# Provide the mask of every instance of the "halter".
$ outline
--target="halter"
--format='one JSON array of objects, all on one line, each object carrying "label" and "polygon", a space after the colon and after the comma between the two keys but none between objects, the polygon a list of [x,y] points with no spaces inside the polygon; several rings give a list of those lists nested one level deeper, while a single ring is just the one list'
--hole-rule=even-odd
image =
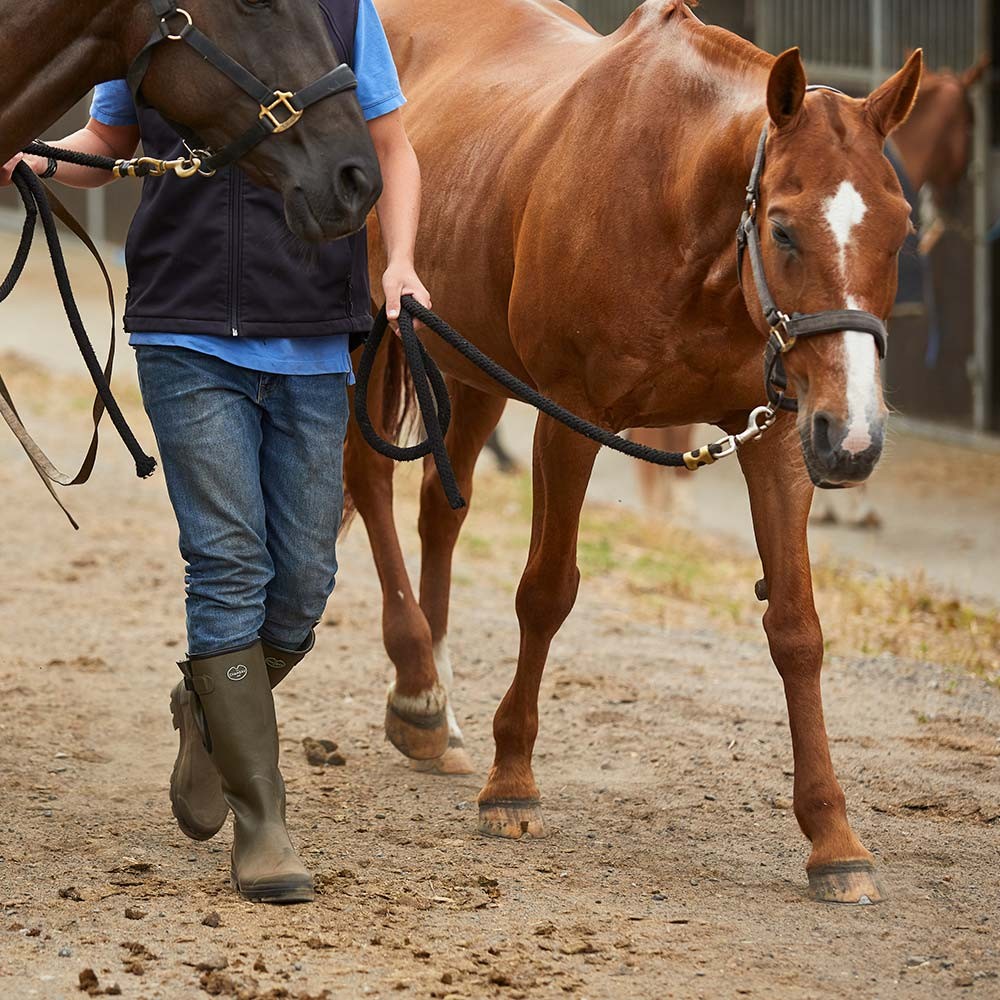
[{"label": "halter", "polygon": [[[148,0],[158,20],[153,33],[128,70],[127,79],[137,107],[147,106],[140,94],[140,88],[147,73],[154,48],[164,42],[184,42],[259,104],[258,118],[245,132],[220,150],[212,151],[198,147],[198,139],[192,132],[174,124],[184,138],[190,157],[172,161],[154,161],[161,169],[143,171],[149,173],[172,171],[181,177],[189,177],[196,173],[210,176],[217,170],[238,160],[269,136],[289,130],[301,119],[306,109],[327,98],[357,88],[357,80],[349,65],[342,63],[315,82],[296,92],[273,90],[224,52],[196,27],[190,14],[178,5],[176,0]],[[119,162],[114,170],[119,176],[133,175],[146,158]]]},{"label": "halter", "polygon": [[[759,142],[752,172],[747,188],[746,205],[737,234],[738,275],[741,287],[744,257],[748,251],[758,298],[770,330],[765,356],[765,385],[768,397],[773,407],[792,412],[798,411],[798,400],[785,396],[789,381],[781,358],[794,348],[799,340],[825,334],[855,331],[869,334],[875,341],[880,359],[885,359],[887,348],[887,331],[883,321],[870,312],[852,309],[832,310],[809,314],[794,313],[789,315],[778,308],[768,287],[757,221],[757,209],[760,198],[760,186],[765,164],[769,125],[765,122]],[[807,90],[827,90],[839,94],[843,93],[830,87],[815,85]]]}]

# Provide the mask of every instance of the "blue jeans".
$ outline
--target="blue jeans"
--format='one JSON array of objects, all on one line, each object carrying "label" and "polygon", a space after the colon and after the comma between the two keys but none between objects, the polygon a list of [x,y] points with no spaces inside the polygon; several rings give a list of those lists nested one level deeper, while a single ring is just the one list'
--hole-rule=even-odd
[{"label": "blue jeans", "polygon": [[180,528],[180,549],[186,563],[188,655],[205,656],[243,647],[261,637],[286,650],[301,647],[324,610],[335,583],[337,539],[343,508],[342,461],[348,415],[347,374],[295,376],[266,374],[235,366],[214,357],[175,347],[137,347],[138,374],[144,403],[156,436],[169,494]]}]

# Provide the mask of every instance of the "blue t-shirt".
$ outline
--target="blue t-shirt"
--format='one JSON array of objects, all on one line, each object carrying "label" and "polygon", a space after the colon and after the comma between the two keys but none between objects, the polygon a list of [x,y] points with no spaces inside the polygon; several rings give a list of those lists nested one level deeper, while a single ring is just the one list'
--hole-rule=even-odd
[{"label": "blue t-shirt", "polygon": [[[229,338],[206,335],[160,333],[132,333],[130,339],[131,346],[153,345],[182,347],[217,357],[232,364],[253,370],[275,374],[304,375],[352,372],[347,335],[295,338]],[[394,111],[405,103],[386,35],[372,0],[360,0],[356,32],[354,70],[358,80],[357,96],[365,119],[369,121]],[[125,80],[116,80],[96,86],[90,113],[95,120],[110,126],[133,126],[138,121],[130,90]]]}]

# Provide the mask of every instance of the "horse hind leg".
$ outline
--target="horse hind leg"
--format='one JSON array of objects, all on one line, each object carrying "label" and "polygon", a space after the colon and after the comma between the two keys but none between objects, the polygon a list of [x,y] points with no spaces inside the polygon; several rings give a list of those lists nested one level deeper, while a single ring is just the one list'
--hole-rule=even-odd
[{"label": "horse hind leg", "polygon": [[[387,739],[405,756],[418,760],[437,759],[448,750],[447,693],[439,682],[432,646],[430,629],[411,586],[393,516],[393,462],[374,452],[365,442],[355,421],[350,423],[345,454],[345,483],[351,502],[365,522],[382,590],[383,611],[382,620],[384,646],[397,674],[388,694],[385,726]],[[384,436],[393,432],[381,414],[397,408],[395,397],[383,408],[383,394],[392,395],[401,383],[393,377],[392,366],[399,364],[395,337],[387,350],[381,351],[371,380],[370,411],[377,430]]]},{"label": "horse hind leg", "polygon": [[[439,678],[448,693],[449,747],[443,756],[435,760],[414,762],[415,769],[448,775],[474,774],[474,768],[464,746],[464,738],[453,708],[453,671],[448,641],[448,625],[454,549],[470,507],[453,511],[447,502],[432,460],[428,459],[425,464],[421,495],[419,526],[422,548],[420,591],[420,605],[430,626],[434,657]],[[467,502],[471,503],[476,460],[495,429],[505,408],[506,400],[486,394],[449,379],[453,418],[445,440],[460,488]]]},{"label": "horse hind leg", "polygon": [[550,643],[575,604],[580,579],[576,558],[580,515],[598,446],[543,415],[538,418],[534,442],[532,535],[528,560],[517,592],[517,612],[522,633],[516,675],[494,718],[495,758],[488,779],[479,797],[479,830],[483,835],[515,839],[528,835],[541,838],[546,832],[539,795],[532,768],[532,753],[538,729],[538,694]]}]

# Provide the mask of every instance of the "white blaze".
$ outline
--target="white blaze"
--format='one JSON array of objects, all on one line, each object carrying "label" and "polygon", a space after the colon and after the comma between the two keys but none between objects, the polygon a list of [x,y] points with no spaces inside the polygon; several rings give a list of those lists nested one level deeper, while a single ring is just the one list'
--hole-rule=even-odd
[{"label": "white blaze", "polygon": [[[877,349],[873,338],[868,334],[847,330],[842,336],[846,379],[846,399],[848,411],[848,432],[843,444],[844,449],[853,454],[859,454],[871,446],[870,415],[877,407]],[[848,252],[853,231],[867,215],[867,206],[859,191],[846,179],[840,185],[836,193],[824,203],[824,214],[837,246],[843,283],[844,298],[849,309],[863,309],[862,305],[850,293],[848,286]]]}]

